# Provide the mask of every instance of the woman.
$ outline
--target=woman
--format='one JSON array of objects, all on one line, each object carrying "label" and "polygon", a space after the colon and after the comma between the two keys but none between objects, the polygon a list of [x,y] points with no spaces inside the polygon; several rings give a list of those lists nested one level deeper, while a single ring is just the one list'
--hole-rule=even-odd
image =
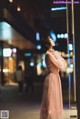
[{"label": "woman", "polygon": [[54,50],[53,48],[55,45],[54,41],[48,36],[48,37],[45,43],[46,51],[46,55],[45,60],[48,70],[48,74],[45,79],[44,84],[44,88],[42,101],[40,115],[40,119],[64,119],[63,114],[63,107],[62,94],[61,83],[59,73],[59,71],[64,69],[65,67],[66,69],[66,63],[65,61],[61,56],[59,52]]}]

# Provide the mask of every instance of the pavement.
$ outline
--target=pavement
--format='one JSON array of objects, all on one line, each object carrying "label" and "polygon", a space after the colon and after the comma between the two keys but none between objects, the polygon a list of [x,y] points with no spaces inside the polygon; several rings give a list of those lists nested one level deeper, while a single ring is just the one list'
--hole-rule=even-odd
[{"label": "pavement", "polygon": [[[21,96],[18,92],[18,88],[17,84],[13,84],[9,85],[11,84],[7,85],[9,84],[6,85],[1,87],[0,103],[0,113],[2,109],[3,111],[8,110],[9,112],[9,119],[39,119],[40,108],[42,96],[42,87],[39,85],[35,85],[35,92],[33,93],[30,92],[26,93],[25,90],[25,85],[24,88],[23,93]],[[63,119],[77,119],[77,111],[76,107],[69,108],[68,103],[66,103],[68,104],[64,103],[64,112],[65,118]],[[1,114],[0,116],[1,118]]]}]

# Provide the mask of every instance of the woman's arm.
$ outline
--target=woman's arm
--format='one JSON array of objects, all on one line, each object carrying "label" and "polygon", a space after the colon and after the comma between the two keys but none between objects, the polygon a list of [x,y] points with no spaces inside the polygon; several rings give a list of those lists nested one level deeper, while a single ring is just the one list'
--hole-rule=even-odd
[{"label": "woman's arm", "polygon": [[58,63],[59,63],[61,68],[59,69],[64,70],[67,68],[67,62],[66,61],[61,55],[58,51],[56,51],[55,56],[57,57]]},{"label": "woman's arm", "polygon": [[56,67],[60,69],[61,68],[59,63],[56,57],[54,57],[56,56],[50,53],[47,53],[46,55],[46,59],[47,57]]}]

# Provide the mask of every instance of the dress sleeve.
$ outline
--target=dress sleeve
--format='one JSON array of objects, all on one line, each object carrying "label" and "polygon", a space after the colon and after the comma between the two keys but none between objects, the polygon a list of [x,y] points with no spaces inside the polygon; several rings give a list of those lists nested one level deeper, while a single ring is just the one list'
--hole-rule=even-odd
[{"label": "dress sleeve", "polygon": [[56,52],[55,55],[57,58],[59,65],[60,63],[60,68],[61,70],[65,70],[67,68],[67,64],[65,60],[60,54],[59,52]]},{"label": "dress sleeve", "polygon": [[61,70],[65,70],[67,66],[67,64],[63,57],[58,53],[54,54],[48,53],[47,56],[52,63],[58,68]]},{"label": "dress sleeve", "polygon": [[48,53],[47,55],[46,53],[46,58],[50,58],[49,59],[56,67],[60,69],[60,65],[56,57],[50,53]]}]

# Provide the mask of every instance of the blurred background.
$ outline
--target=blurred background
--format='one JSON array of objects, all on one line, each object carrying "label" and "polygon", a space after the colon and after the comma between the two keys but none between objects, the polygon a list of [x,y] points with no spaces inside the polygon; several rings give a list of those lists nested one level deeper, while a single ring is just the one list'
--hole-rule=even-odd
[{"label": "blurred background", "polygon": [[[39,104],[39,107],[40,105],[41,99],[42,97],[43,85],[47,70],[46,68],[45,59],[45,53],[44,49],[42,45],[43,37],[41,33],[45,33],[46,32],[51,36],[55,43],[56,44],[55,49],[59,51],[64,59],[65,59],[67,63],[67,69],[60,72],[62,87],[63,95],[64,107],[68,109],[72,106],[77,104],[76,103],[76,90],[75,69],[75,65],[74,61],[75,55],[74,48],[75,50],[74,43],[74,37],[72,25],[72,20],[73,18],[71,14],[72,13],[71,5],[67,6],[64,2],[64,4],[59,3],[59,4],[52,0],[4,0],[0,0],[0,73],[1,93],[2,97],[0,97],[1,103],[0,109],[4,108],[6,104],[6,109],[10,108],[10,107],[12,100],[14,104],[18,101],[22,102],[22,106],[24,101],[27,106],[28,101],[29,103],[34,105]],[[30,92],[26,95],[25,89],[26,85],[26,78],[24,78],[24,84],[23,95],[19,96],[18,95],[17,82],[15,77],[14,74],[16,70],[19,65],[21,65],[23,70],[26,76],[29,72],[27,71],[30,69],[32,73],[31,75],[35,78],[31,80],[33,80],[34,86],[34,93],[31,94]],[[25,118],[26,117],[25,115],[24,119],[34,119],[29,117]],[[37,109],[39,110],[40,107]],[[4,106],[1,105],[3,104]]]}]

